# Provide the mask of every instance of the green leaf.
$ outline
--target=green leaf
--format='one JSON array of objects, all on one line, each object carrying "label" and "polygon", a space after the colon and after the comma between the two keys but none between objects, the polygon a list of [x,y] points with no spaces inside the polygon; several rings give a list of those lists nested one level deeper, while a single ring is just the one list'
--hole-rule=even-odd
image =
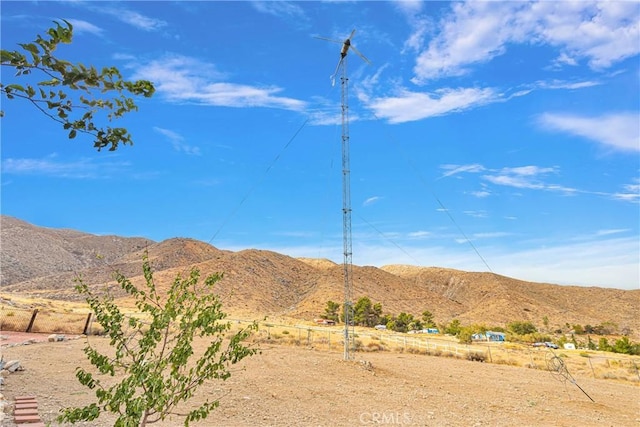
[{"label": "green leaf", "polygon": [[39,50],[37,46],[33,43],[29,43],[25,44],[19,44],[19,46],[20,46],[31,53],[35,54],[39,54]]},{"label": "green leaf", "polygon": [[23,86],[16,84],[10,84],[5,87],[8,89],[16,90],[21,92],[25,92],[25,90]]}]

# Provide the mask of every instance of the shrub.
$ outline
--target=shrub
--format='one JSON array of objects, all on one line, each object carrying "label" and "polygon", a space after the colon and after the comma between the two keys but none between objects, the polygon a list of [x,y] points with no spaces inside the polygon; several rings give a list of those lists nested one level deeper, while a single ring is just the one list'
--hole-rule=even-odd
[{"label": "shrub", "polygon": [[[84,350],[90,362],[102,375],[96,376],[82,368],[77,368],[76,375],[80,383],[95,391],[97,402],[81,408],[65,408],[56,421],[63,423],[95,420],[105,411],[117,414],[116,426],[144,426],[164,419],[174,412],[178,405],[189,400],[202,384],[211,379],[225,380],[231,376],[230,366],[258,351],[242,344],[257,327],[256,322],[237,333],[230,334],[231,323],[227,321],[219,299],[212,291],[213,286],[222,276],[217,274],[209,276],[204,280],[204,286],[200,285],[200,271],[194,268],[187,278],[177,276],[165,296],[161,296],[157,291],[147,254],[143,258],[143,271],[146,286],[139,288],[120,273],[116,274],[116,281],[125,292],[134,298],[136,307],[148,320],[148,324],[134,317],[126,317],[109,294],[102,296],[96,296],[82,280],[78,279],[77,291],[86,298],[99,323],[109,337],[114,354],[104,355],[88,344]],[[184,425],[204,419],[220,402],[206,400],[194,409],[184,415]],[[207,341],[205,350],[199,353],[193,346],[194,337]],[[119,379],[102,381],[106,374]]]},{"label": "shrub", "polygon": [[467,360],[474,361],[485,362],[486,360],[486,355],[484,352],[474,351],[473,352],[469,352],[467,355]]}]

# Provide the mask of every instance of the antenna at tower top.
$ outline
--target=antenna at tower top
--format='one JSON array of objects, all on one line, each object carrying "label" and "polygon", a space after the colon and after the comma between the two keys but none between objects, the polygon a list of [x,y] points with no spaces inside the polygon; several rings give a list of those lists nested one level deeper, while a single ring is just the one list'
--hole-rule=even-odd
[{"label": "antenna at tower top", "polygon": [[352,50],[368,64],[372,64],[369,60],[353,46],[351,41],[356,31],[354,28],[349,36],[349,37],[342,41],[323,37],[316,36],[315,38],[332,42],[337,43],[342,43],[342,48],[340,54],[341,55],[338,63],[334,72],[330,77],[332,81],[332,85],[334,85],[336,76],[345,58],[350,50]]}]

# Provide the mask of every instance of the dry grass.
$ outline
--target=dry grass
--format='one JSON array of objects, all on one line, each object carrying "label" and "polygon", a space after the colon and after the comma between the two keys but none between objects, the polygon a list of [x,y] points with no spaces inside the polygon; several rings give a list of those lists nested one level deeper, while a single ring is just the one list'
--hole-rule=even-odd
[{"label": "dry grass", "polygon": [[[535,348],[517,343],[461,345],[454,337],[438,335],[398,335],[389,332],[357,327],[355,331],[355,351],[364,353],[383,352],[408,353],[439,357],[464,359],[501,365],[516,366],[540,370],[548,370],[548,359],[554,355],[559,355],[572,375],[584,377],[622,381],[636,384],[640,383],[640,357],[585,350],[558,350],[554,352],[544,348]],[[254,344],[264,343],[291,346],[303,346],[322,350],[335,351],[343,348],[343,328],[320,326],[292,318],[280,317],[260,322],[260,328],[253,338]],[[62,301],[38,300],[29,305],[39,308],[32,332],[77,334],[83,332],[89,309],[86,305]],[[0,296],[0,330],[13,330],[24,331],[34,310],[22,308],[28,304],[28,299],[11,299]],[[249,320],[232,320],[234,330],[247,325]],[[101,334],[101,328],[94,321],[90,328],[92,334]],[[133,315],[135,311],[131,304],[122,304],[126,312]],[[230,315],[230,320],[238,317]]]}]

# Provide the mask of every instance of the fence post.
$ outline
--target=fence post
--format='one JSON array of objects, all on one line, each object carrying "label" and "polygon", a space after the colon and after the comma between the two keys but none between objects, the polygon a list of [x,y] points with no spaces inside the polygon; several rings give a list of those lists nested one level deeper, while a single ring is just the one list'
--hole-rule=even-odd
[{"label": "fence post", "polygon": [[88,335],[91,322],[92,314],[94,313],[89,313],[87,317],[83,331],[83,335]]},{"label": "fence post", "polygon": [[25,332],[30,333],[32,329],[34,323],[38,312],[38,309],[34,309],[29,323]]},{"label": "fence post", "polygon": [[530,359],[530,363],[532,368],[535,368],[535,364],[534,362],[531,348],[528,348]]},{"label": "fence post", "polygon": [[490,357],[490,363],[492,363],[491,345],[486,346],[488,347],[489,359]]},{"label": "fence post", "polygon": [[589,364],[591,368],[592,372],[594,378],[596,378],[596,375],[592,364],[591,359],[592,358],[588,357]]}]

